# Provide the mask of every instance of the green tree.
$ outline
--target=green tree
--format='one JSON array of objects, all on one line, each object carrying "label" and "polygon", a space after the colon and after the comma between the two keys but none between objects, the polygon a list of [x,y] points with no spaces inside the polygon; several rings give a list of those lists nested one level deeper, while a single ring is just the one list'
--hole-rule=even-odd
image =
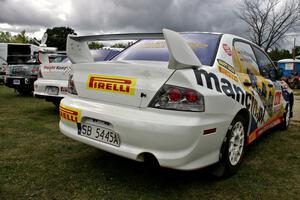
[{"label": "green tree", "polygon": [[299,56],[300,54],[300,46],[297,46],[296,49],[296,56]]},{"label": "green tree", "polygon": [[0,42],[2,42],[7,43],[11,41],[12,36],[10,32],[6,32],[0,31]]},{"label": "green tree", "polygon": [[10,41],[10,42],[17,43],[32,43],[32,39],[31,39],[27,36],[26,35],[26,31],[24,30],[22,31],[18,34],[12,37]]},{"label": "green tree", "polygon": [[285,37],[285,33],[296,28],[300,20],[300,0],[242,0],[240,6],[238,15],[240,19],[246,23],[249,28],[248,33],[251,40],[259,46],[264,48],[266,52],[276,45],[279,41]]},{"label": "green tree", "polygon": [[97,42],[91,42],[88,44],[90,49],[99,49],[104,47],[105,46],[101,43]]},{"label": "green tree", "polygon": [[283,49],[279,49],[278,48],[274,49],[268,53],[270,57],[273,61],[277,61],[283,59],[292,58],[292,54],[287,50]]},{"label": "green tree", "polygon": [[75,31],[72,29],[68,27],[55,27],[51,29],[47,29],[46,32],[48,34],[48,38],[46,43],[48,47],[57,47],[58,49],[58,50],[62,51],[66,50],[66,43],[68,34],[72,34],[76,35]]},{"label": "green tree", "polygon": [[118,43],[114,44],[110,47],[115,48],[125,48],[129,45],[128,44],[122,43]]}]

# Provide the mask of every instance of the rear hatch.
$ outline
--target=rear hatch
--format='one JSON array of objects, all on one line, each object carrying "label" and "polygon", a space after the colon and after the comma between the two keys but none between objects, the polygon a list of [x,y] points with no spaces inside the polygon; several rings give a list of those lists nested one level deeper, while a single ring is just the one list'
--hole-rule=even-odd
[{"label": "rear hatch", "polygon": [[78,96],[94,100],[138,107],[146,107],[157,92],[164,84],[175,70],[168,68],[168,62],[146,61],[133,61],[121,62],[115,61],[113,62],[109,62],[86,64],[77,64],[73,65],[74,69],[74,80]]}]

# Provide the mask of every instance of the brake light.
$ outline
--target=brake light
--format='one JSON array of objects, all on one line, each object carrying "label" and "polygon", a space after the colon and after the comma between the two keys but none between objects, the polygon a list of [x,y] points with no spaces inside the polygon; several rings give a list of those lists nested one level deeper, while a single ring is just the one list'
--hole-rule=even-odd
[{"label": "brake light", "polygon": [[77,95],[77,91],[75,85],[73,75],[71,75],[69,76],[68,87],[68,93],[72,94]]},{"label": "brake light", "polygon": [[37,68],[32,68],[31,72],[32,72],[33,75],[38,75],[39,71],[39,70],[38,66]]},{"label": "brake light", "polygon": [[196,91],[191,89],[177,86],[169,85],[164,85],[158,92],[153,99],[149,105],[149,107],[157,108],[162,109],[176,110],[183,111],[187,111],[204,112],[205,108],[204,99],[203,95]]},{"label": "brake light", "polygon": [[167,91],[168,97],[170,101],[178,101],[182,98],[181,91],[179,89],[175,88],[172,88]]},{"label": "brake light", "polygon": [[187,91],[185,95],[186,98],[188,102],[197,102],[199,98],[198,99],[198,95],[196,91],[190,90],[191,91]]}]

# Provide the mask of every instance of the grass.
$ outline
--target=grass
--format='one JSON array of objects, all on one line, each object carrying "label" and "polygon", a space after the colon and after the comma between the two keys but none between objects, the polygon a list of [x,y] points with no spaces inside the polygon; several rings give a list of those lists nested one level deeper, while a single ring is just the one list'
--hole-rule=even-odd
[{"label": "grass", "polygon": [[296,96],[300,96],[300,89],[293,89],[294,95]]},{"label": "grass", "polygon": [[263,136],[249,148],[238,174],[226,180],[219,180],[208,174],[206,170],[201,170],[189,172],[184,172],[160,168],[150,168],[140,163],[122,158],[85,145],[67,138],[59,132],[58,125],[59,120],[54,105],[32,97],[22,97],[10,89],[0,85],[0,199],[137,199],[299,199],[300,193],[300,126],[295,124],[290,126],[289,130],[283,132],[276,130],[268,133]]}]

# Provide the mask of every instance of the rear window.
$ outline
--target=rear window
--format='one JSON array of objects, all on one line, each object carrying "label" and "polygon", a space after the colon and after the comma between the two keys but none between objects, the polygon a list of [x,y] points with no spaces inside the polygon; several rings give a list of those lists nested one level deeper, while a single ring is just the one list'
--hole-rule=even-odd
[{"label": "rear window", "polygon": [[[119,56],[116,57],[117,60],[137,60],[158,61],[169,61],[169,55],[167,47],[165,40],[141,40],[122,52]],[[200,60],[203,65],[213,65],[214,60],[219,43],[221,35],[216,34],[200,33],[184,33],[180,35],[182,35],[186,40],[197,56]]]},{"label": "rear window", "polygon": [[112,50],[106,49],[102,49],[98,50],[91,50],[91,53],[93,57],[95,62],[102,61],[110,60],[113,57],[119,53],[119,51]]},{"label": "rear window", "polygon": [[65,59],[67,58],[67,55],[57,55],[53,56],[49,55],[49,62],[52,63],[60,63]]}]

